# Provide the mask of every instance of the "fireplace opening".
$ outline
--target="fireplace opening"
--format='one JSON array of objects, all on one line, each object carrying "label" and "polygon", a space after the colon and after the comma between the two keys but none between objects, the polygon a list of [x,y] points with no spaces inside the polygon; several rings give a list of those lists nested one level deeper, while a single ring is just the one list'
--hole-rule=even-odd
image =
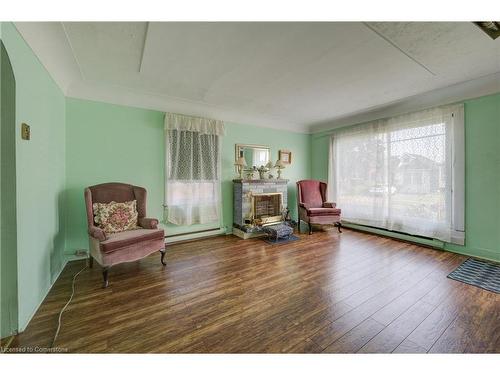
[{"label": "fireplace opening", "polygon": [[252,217],[253,223],[259,225],[263,225],[275,223],[282,221],[282,193],[264,193],[260,194],[252,194]]}]

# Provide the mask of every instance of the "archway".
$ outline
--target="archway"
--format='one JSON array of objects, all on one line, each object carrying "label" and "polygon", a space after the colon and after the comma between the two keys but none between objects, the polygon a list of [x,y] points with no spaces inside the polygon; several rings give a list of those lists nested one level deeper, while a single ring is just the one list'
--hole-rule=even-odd
[{"label": "archway", "polygon": [[17,278],[17,231],[16,208],[16,91],[15,78],[8,54],[2,40],[1,45],[0,79],[1,129],[0,135],[1,177],[0,183],[1,189],[0,205],[1,209],[0,224],[1,229],[0,246],[1,280],[0,309],[0,326],[2,338],[16,333],[18,326],[18,301]]}]

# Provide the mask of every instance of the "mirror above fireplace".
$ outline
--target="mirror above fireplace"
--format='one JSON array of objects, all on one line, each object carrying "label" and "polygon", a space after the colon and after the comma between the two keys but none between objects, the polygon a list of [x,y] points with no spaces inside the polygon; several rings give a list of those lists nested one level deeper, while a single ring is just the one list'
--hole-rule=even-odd
[{"label": "mirror above fireplace", "polygon": [[261,166],[266,166],[270,159],[270,148],[267,146],[258,145],[242,144],[235,144],[235,161],[237,162],[240,157],[244,158],[248,168],[252,168],[254,165],[257,169]]}]

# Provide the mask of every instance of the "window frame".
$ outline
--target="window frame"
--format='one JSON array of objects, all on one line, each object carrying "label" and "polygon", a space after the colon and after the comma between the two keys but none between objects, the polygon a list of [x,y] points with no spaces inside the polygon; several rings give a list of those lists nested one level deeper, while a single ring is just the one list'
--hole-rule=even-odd
[{"label": "window frame", "polygon": [[[338,189],[338,179],[336,177],[336,165],[335,158],[340,158],[335,147],[335,143],[342,133],[352,131],[354,135],[358,130],[361,135],[363,131],[368,131],[369,127],[387,126],[387,124],[397,124],[399,118],[404,123],[405,119],[414,118],[418,119],[420,114],[425,115],[426,111],[437,110],[442,110],[444,113],[451,112],[451,125],[446,133],[446,147],[451,149],[445,154],[452,158],[448,161],[450,164],[450,172],[448,178],[447,184],[451,190],[451,197],[450,202],[445,203],[451,205],[450,219],[451,223],[450,234],[448,242],[461,245],[465,245],[465,137],[464,104],[457,104],[415,112],[409,114],[385,118],[364,123],[341,128],[334,130],[330,135],[328,162],[328,199],[335,202]],[[380,131],[380,134],[391,132],[390,127],[387,129]],[[376,227],[390,231],[387,227]],[[363,225],[365,224],[352,222],[354,224]]]}]

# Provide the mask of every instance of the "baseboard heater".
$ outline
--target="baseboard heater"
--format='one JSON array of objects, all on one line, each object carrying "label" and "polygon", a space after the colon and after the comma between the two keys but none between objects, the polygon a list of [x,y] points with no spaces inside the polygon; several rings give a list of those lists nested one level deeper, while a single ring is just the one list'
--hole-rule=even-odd
[{"label": "baseboard heater", "polygon": [[348,222],[342,222],[342,226],[353,229],[389,237],[395,238],[406,241],[439,249],[444,249],[444,242],[439,240],[428,237],[413,235],[406,233],[397,231],[393,231],[383,228],[376,227],[359,224],[352,223]]},{"label": "baseboard heater", "polygon": [[197,239],[225,234],[226,234],[226,228],[216,228],[214,229],[210,229],[201,231],[186,233],[167,236],[165,238],[165,244],[171,244],[176,242],[192,240]]}]

